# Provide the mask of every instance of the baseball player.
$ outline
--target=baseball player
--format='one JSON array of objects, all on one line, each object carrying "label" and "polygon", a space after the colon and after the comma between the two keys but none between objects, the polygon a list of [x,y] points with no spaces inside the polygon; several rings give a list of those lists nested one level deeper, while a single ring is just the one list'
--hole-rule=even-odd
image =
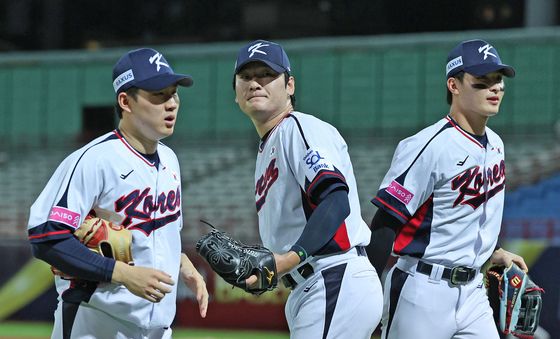
[{"label": "baseball player", "polygon": [[[257,40],[241,48],[236,61],[234,80],[235,100],[243,112],[251,119],[261,140],[258,149],[255,172],[255,196],[260,235],[264,246],[274,251],[278,272],[285,286],[292,289],[284,310],[292,338],[369,338],[379,322],[382,308],[382,294],[380,282],[365,253],[364,247],[370,240],[370,230],[361,217],[356,184],[345,141],[334,127],[312,116],[294,110],[295,79],[291,74],[289,59],[281,46],[273,42]],[[248,278],[247,283],[255,283],[257,277]]]},{"label": "baseball player", "polygon": [[[447,58],[447,99],[450,106],[449,114],[439,121],[399,143],[388,171],[373,202],[379,208],[372,222],[374,248],[384,240],[376,235],[393,229],[393,253],[399,256],[396,264],[389,272],[385,281],[385,292],[382,325],[382,338],[448,339],[453,338],[499,338],[483,284],[480,268],[489,258],[493,263],[509,265],[514,262],[527,271],[527,266],[522,258],[496,246],[502,217],[506,176],[503,141],[487,125],[488,119],[497,114],[504,95],[504,77],[515,77],[514,68],[502,63],[496,49],[484,40],[471,40],[462,42],[452,49]],[[383,268],[389,253],[384,256],[374,256],[374,266]]]},{"label": "baseball player", "polygon": [[[180,276],[197,296],[201,316],[205,317],[208,299],[205,282],[185,254],[181,254],[181,182],[179,164],[174,152],[159,141],[173,133],[179,106],[178,86],[192,86],[192,79],[189,75],[176,74],[161,53],[148,47],[127,52],[113,67],[113,84],[116,95],[116,108],[120,121],[118,129],[101,136],[70,155],[61,163],[36,201],[31,207],[28,234],[34,255],[67,274],[80,279],[69,282],[56,277],[56,286],[59,293],[59,302],[55,315],[52,338],[170,338],[175,311],[177,289],[175,283]],[[87,215],[92,214],[123,226],[132,232],[132,250],[134,266],[95,254],[72,235]]]}]

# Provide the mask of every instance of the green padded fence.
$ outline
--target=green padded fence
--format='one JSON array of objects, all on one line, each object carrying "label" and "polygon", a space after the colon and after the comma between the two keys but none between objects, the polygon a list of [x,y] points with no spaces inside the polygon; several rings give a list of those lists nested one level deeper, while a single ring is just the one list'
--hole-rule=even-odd
[{"label": "green padded fence", "polygon": [[[463,32],[360,37],[304,39],[281,41],[290,56],[296,81],[297,108],[327,120],[345,132],[377,134],[408,133],[434,121],[446,114],[444,65],[447,52],[460,40],[483,37],[498,48],[504,62],[513,65],[517,71],[517,78],[506,81],[506,96],[500,114],[491,121],[491,127],[504,132],[529,131],[550,131],[559,118],[560,97],[557,93],[558,83],[557,69],[560,62],[560,30],[555,28],[546,29]],[[0,54],[0,140],[14,142],[42,142],[79,136],[83,131],[82,111],[87,107],[112,107],[114,98],[111,80],[111,65],[130,47],[92,51],[65,51]],[[231,83],[236,50],[246,42],[189,45],[153,46],[163,52],[177,71],[192,74],[195,80],[195,87],[180,90],[182,105],[175,134],[178,138],[235,136],[255,133],[250,122],[236,106]]]}]

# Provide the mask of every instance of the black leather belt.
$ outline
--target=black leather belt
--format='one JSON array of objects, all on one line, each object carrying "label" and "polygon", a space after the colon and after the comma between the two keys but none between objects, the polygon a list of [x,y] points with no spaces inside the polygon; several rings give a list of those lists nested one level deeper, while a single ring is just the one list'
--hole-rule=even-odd
[{"label": "black leather belt", "polygon": [[[313,267],[308,263],[307,263],[296,269],[302,277],[306,279],[314,273]],[[294,289],[297,285],[297,283],[294,279],[290,274],[286,274],[280,279],[286,288]],[[358,256],[367,256],[366,252],[365,247],[361,246],[357,246],[356,248]]]},{"label": "black leather belt", "polygon": [[[470,282],[475,278],[477,274],[477,269],[465,266],[458,266],[451,268],[445,267],[441,278],[448,281],[454,285],[462,285],[466,284]],[[430,276],[434,265],[419,261],[417,265],[416,271],[426,275]]]},{"label": "black leather belt", "polygon": [[[307,263],[297,268],[297,270],[302,277],[306,279],[314,273],[314,270],[311,264]],[[297,283],[290,274],[285,274],[281,279],[283,283],[286,288],[294,289],[297,285]]]}]

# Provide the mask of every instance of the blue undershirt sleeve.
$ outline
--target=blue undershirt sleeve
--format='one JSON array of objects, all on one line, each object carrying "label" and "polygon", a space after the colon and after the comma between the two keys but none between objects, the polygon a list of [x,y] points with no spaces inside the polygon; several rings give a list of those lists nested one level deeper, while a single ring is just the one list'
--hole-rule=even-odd
[{"label": "blue undershirt sleeve", "polygon": [[291,250],[297,253],[300,257],[301,261],[305,260],[308,256],[312,256],[331,240],[342,223],[350,213],[350,208],[347,191],[339,188],[328,193],[315,209],[311,215],[300,237],[292,247]]},{"label": "blue undershirt sleeve", "polygon": [[32,250],[35,257],[42,260],[55,267],[66,274],[81,279],[92,281],[109,282],[111,281],[115,263],[114,259],[104,257],[90,250],[82,244],[74,236],[62,239],[38,243],[32,243]]}]

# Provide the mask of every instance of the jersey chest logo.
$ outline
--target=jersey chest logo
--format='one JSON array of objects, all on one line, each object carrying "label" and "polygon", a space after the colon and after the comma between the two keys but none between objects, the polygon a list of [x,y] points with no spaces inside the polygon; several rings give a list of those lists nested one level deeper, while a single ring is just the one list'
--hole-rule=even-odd
[{"label": "jersey chest logo", "polygon": [[[141,222],[131,228],[140,228],[148,235],[151,231],[177,219],[180,214],[180,203],[181,205],[180,189],[172,190],[160,193],[157,197],[149,194],[151,188],[147,187],[142,192],[135,190],[126,195],[120,197],[115,203],[115,211],[118,212],[124,211],[125,217],[121,225],[127,227],[131,225],[135,219]],[[178,211],[174,214],[165,216],[157,219],[153,219],[153,212],[158,210],[162,215],[168,211],[173,212]]]},{"label": "jersey chest logo", "polygon": [[257,211],[261,211],[260,210],[266,201],[266,198],[269,190],[276,181],[278,177],[278,168],[275,166],[276,162],[276,158],[273,158],[270,162],[265,171],[257,181],[255,189],[256,205]]},{"label": "jersey chest logo", "polygon": [[[451,187],[454,191],[458,191],[459,194],[453,204],[453,208],[459,205],[469,205],[475,209],[504,189],[505,185],[505,163],[502,159],[501,163],[481,171],[479,166],[471,168],[463,172],[454,178],[451,183]],[[487,187],[485,190],[485,183]]]}]

